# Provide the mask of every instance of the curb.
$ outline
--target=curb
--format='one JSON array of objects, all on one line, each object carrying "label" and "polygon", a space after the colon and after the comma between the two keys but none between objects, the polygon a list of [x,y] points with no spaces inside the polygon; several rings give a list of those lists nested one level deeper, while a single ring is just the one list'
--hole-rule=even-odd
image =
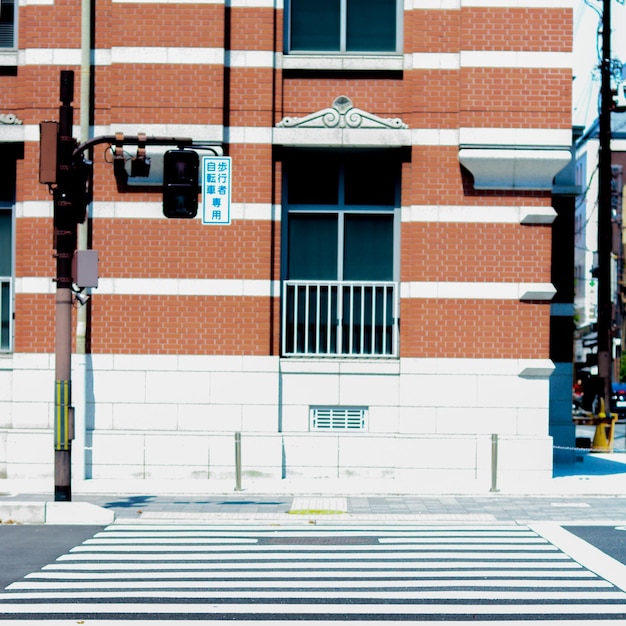
[{"label": "curb", "polygon": [[83,502],[22,502],[17,501],[8,503],[0,503],[0,524],[65,524],[88,525],[106,525],[112,523],[115,519],[115,513],[99,506]]}]

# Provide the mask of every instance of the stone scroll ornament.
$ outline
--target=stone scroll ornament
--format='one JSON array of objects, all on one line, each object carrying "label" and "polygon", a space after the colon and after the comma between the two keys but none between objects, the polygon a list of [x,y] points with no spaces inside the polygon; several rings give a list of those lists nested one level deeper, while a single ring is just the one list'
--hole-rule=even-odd
[{"label": "stone scroll ornament", "polygon": [[289,128],[367,128],[378,129],[382,128],[399,129],[409,128],[400,118],[383,118],[354,107],[351,100],[346,96],[338,96],[330,107],[303,117],[284,117],[277,125],[278,127]]},{"label": "stone scroll ornament", "polygon": [[11,113],[0,113],[0,124],[9,125],[22,125],[23,123],[15,114]]}]

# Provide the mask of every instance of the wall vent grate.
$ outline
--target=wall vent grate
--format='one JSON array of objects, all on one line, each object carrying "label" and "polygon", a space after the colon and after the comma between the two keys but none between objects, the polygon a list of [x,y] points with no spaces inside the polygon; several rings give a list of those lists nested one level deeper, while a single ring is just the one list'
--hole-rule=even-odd
[{"label": "wall vent grate", "polygon": [[310,431],[347,431],[366,430],[368,409],[365,407],[310,407]]}]

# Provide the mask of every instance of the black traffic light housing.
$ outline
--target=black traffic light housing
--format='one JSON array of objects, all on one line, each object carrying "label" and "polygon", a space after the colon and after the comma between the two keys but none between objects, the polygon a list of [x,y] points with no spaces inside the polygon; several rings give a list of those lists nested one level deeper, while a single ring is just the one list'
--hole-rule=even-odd
[{"label": "black traffic light housing", "polygon": [[194,150],[168,150],[164,155],[163,168],[163,214],[169,218],[193,218],[197,215],[198,207],[198,195],[200,191],[199,182],[199,156]]},{"label": "black traffic light housing", "polygon": [[59,183],[54,191],[55,203],[55,211],[54,218],[55,226],[59,228],[66,228],[85,221],[87,205],[91,202],[91,180],[93,167],[91,162],[81,159],[73,163],[63,172],[58,175]]}]

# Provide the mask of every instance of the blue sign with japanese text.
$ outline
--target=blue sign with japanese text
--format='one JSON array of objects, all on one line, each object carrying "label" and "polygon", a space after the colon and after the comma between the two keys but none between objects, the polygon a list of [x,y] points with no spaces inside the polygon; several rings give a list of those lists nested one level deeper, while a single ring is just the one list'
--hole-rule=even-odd
[{"label": "blue sign with japanese text", "polygon": [[219,225],[229,225],[231,221],[231,157],[223,157],[205,156],[202,160],[201,180],[202,202],[202,224]]}]

